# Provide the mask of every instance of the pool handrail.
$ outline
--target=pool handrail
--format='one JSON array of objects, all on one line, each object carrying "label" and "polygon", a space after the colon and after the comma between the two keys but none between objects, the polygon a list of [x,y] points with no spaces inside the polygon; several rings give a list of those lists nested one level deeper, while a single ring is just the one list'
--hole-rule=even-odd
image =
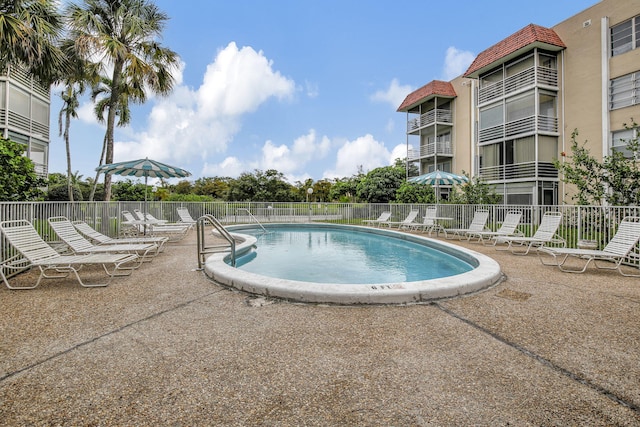
[{"label": "pool handrail", "polygon": [[245,208],[238,208],[236,211],[236,212],[241,211],[246,211],[251,219],[253,219],[262,229],[266,234],[267,232],[267,230],[265,228],[255,216],[251,213],[249,209]]},{"label": "pool handrail", "polygon": [[210,214],[206,214],[200,217],[199,217],[196,223],[197,231],[198,264],[198,270],[203,270],[204,259],[204,255],[211,252],[208,250],[218,248],[219,246],[206,247],[205,244],[204,228],[205,222],[210,222],[218,232],[229,244],[231,255],[231,265],[235,267],[236,263],[235,239],[233,237],[216,217]]}]

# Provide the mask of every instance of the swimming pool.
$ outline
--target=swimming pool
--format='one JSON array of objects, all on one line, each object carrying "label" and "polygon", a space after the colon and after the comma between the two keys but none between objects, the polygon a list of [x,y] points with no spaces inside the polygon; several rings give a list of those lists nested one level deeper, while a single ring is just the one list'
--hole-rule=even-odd
[{"label": "swimming pool", "polygon": [[[239,268],[232,267],[224,261],[228,254],[212,254],[205,263],[205,273],[216,282],[252,293],[305,302],[348,304],[379,304],[420,302],[460,295],[480,290],[499,282],[502,277],[498,263],[485,255],[450,244],[421,236],[385,229],[337,224],[270,224],[265,226],[272,233],[264,234],[253,225],[229,226],[228,230],[244,241],[236,247]],[[292,266],[293,276],[286,277],[272,267]],[[276,261],[260,254],[279,251],[280,260]],[[254,246],[258,247],[257,257],[251,252]],[[307,252],[308,247],[315,248],[316,252]],[[423,268],[434,264],[436,269]],[[255,259],[245,264],[247,257]]]},{"label": "swimming pool", "polygon": [[293,226],[273,228],[266,233],[261,229],[245,230],[244,233],[254,236],[257,240],[255,249],[239,257],[236,262],[236,267],[242,270],[271,277],[309,282],[319,282],[341,284],[354,284],[407,282],[434,279],[464,273],[476,267],[467,260],[426,245],[373,233],[355,232],[338,228],[316,227],[311,226],[301,228]]}]

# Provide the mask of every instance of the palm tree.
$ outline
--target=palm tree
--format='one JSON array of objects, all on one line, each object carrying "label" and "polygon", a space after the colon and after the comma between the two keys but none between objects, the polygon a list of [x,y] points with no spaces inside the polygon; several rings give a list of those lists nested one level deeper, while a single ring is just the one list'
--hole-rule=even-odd
[{"label": "palm tree", "polygon": [[[82,85],[68,84],[60,94],[63,101],[62,107],[59,113],[58,121],[59,125],[59,135],[63,136],[65,142],[67,166],[67,184],[69,201],[74,202],[72,178],[71,155],[69,140],[69,133],[71,118],[77,118],[77,109],[79,105],[78,95],[83,91]],[[64,120],[64,130],[63,127],[63,118]]]},{"label": "palm tree", "polygon": [[[178,65],[178,55],[171,50],[163,47],[153,39],[160,37],[168,16],[147,0],[84,0],[83,5],[69,4],[66,14],[69,18],[69,35],[75,42],[75,49],[81,57],[100,64],[104,67],[102,73],[105,77],[110,69],[111,91],[107,107],[107,118],[105,138],[105,163],[113,163],[113,153],[115,118],[122,102],[121,98],[123,85],[142,91],[148,90],[160,95],[165,95],[172,91],[174,80],[170,70]],[[105,200],[109,200],[111,195],[111,175],[105,175]]]},{"label": "palm tree", "polygon": [[78,117],[77,113],[80,103],[78,98],[85,90],[87,84],[95,84],[98,78],[97,71],[95,66],[84,61],[75,54],[73,41],[67,39],[62,42],[62,48],[68,57],[69,71],[63,79],[64,87],[60,95],[63,101],[63,104],[59,113],[58,121],[59,125],[59,135],[63,137],[65,142],[67,166],[67,184],[69,200],[74,202],[72,177],[71,154],[70,147],[69,134],[71,119]]},{"label": "palm tree", "polygon": [[62,18],[57,9],[57,1],[51,0],[0,0],[0,69],[5,69],[7,65],[17,65],[25,67],[27,71],[38,79],[42,84],[49,84],[57,80],[66,65],[65,57],[57,45],[62,29]]},{"label": "palm tree", "polygon": [[[115,106],[115,114],[118,118],[117,127],[123,127],[129,124],[131,119],[130,115],[129,102],[140,104],[144,103],[147,99],[146,94],[142,88],[129,85],[127,81],[122,78],[118,89],[119,97],[119,101]],[[92,99],[95,103],[94,110],[94,114],[100,123],[105,123],[105,113],[108,113],[112,106],[113,83],[111,79],[103,77],[92,88]]]},{"label": "palm tree", "polygon": [[[121,85],[120,94],[120,103],[117,105],[116,114],[118,118],[117,126],[121,127],[130,124],[130,116],[129,101],[136,103],[143,103],[146,99],[146,95],[143,90],[132,88],[127,85],[123,81]],[[110,110],[110,105],[112,89],[112,82],[109,78],[103,77],[92,88],[92,99],[95,103],[94,112],[97,118],[100,123],[105,123],[104,113]],[[96,190],[100,173],[97,171],[89,201],[92,201]],[[105,135],[102,151],[99,162],[100,167],[103,163],[106,150],[107,140]]]}]

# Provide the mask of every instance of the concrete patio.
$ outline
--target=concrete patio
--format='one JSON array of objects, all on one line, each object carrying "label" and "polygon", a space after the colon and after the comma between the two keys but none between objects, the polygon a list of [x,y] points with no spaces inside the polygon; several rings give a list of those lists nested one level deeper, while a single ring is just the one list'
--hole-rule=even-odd
[{"label": "concrete patio", "polygon": [[[353,307],[299,304],[258,298],[220,287],[198,272],[194,231],[187,239],[170,245],[164,253],[128,278],[114,279],[108,288],[82,289],[73,279],[49,280],[30,292],[0,289],[0,425],[121,426],[236,426],[259,425],[282,426],[375,425],[383,426],[640,425],[640,279],[594,270],[581,275],[564,273],[540,263],[536,255],[516,256],[477,244],[461,243],[498,260],[506,277],[502,283],[475,295],[422,305]],[[37,275],[30,273],[12,279],[14,284],[31,282]]]}]

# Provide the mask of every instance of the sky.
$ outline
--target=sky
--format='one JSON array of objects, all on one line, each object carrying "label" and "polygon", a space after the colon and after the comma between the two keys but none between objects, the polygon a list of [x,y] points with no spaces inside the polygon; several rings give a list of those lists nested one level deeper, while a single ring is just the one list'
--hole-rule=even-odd
[{"label": "sky", "polygon": [[[144,105],[131,105],[131,125],[115,130],[114,163],[147,157],[191,171],[190,182],[203,177],[238,177],[241,173],[272,169],[281,172],[290,183],[347,177],[393,163],[406,155],[406,113],[396,112],[406,95],[433,80],[450,80],[464,73],[477,54],[531,23],[551,27],[595,4],[598,0],[544,0],[528,1],[498,0],[446,2],[420,1],[410,3],[387,0],[245,0],[241,1],[207,0],[155,0],[155,4],[169,17],[159,43],[180,55],[173,93],[165,97],[151,96]],[[72,121],[70,131],[72,170],[87,178],[93,178],[100,159],[105,129],[95,118],[91,101],[86,97],[78,110],[79,118]],[[66,173],[66,154],[64,140],[58,134],[58,116],[62,105],[59,86],[51,89],[51,134],[49,172]]]}]

